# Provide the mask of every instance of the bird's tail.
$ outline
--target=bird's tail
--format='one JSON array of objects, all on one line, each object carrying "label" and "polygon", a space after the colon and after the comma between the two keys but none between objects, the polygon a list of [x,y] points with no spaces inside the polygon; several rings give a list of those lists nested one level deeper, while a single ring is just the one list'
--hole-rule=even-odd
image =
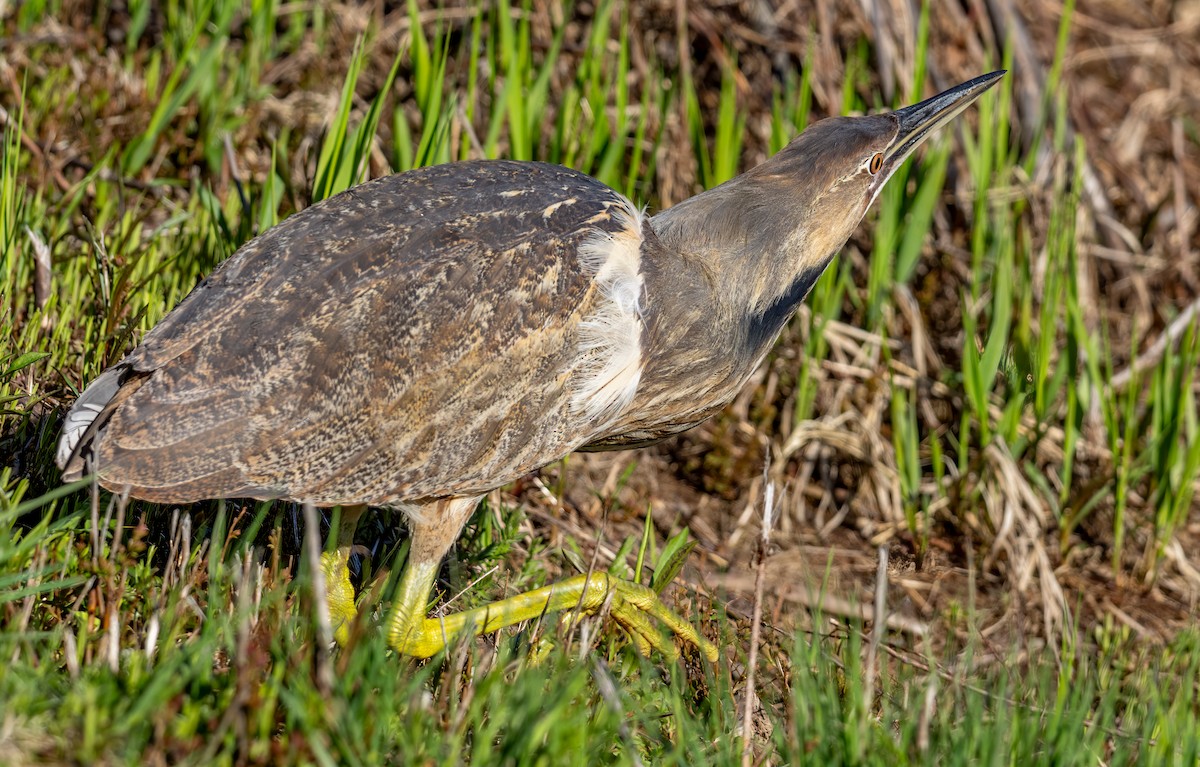
[{"label": "bird's tail", "polygon": [[82,477],[85,464],[85,455],[115,409],[115,398],[129,372],[127,366],[118,364],[108,369],[92,382],[82,393],[68,412],[66,416],[56,455],[56,463],[63,472],[63,481],[73,481]]}]

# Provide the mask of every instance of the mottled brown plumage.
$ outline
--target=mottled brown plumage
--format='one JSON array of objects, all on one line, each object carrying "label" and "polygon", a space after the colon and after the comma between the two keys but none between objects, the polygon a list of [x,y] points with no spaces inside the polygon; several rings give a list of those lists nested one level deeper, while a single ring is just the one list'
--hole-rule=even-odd
[{"label": "mottled brown plumage", "polygon": [[[550,165],[482,162],[435,167],[370,182],[289,219],[248,244],[207,278],[116,367],[127,395],[93,443],[102,482],[156,502],[185,502],[214,497],[283,498],[323,505],[354,503],[380,505],[486,492],[584,444],[603,424],[579,426],[568,401],[581,364],[572,343],[598,292],[574,255],[585,238],[622,226],[611,210],[626,203],[613,191],[578,172]],[[578,201],[542,215],[549,206],[566,198]],[[81,471],[78,459],[67,473]]]},{"label": "mottled brown plumage", "polygon": [[[394,647],[425,655],[470,620],[492,627],[578,602],[591,611],[617,593],[613,613],[644,648],[659,646],[641,614],[657,617],[715,657],[715,650],[639,587],[595,578],[574,582],[574,591],[515,598],[487,613],[462,615],[452,631],[421,616],[437,561],[452,543],[479,496],[578,449],[606,449],[651,443],[699,423],[732,400],[893,172],[932,129],[954,116],[999,78],[998,72],[896,113],[818,122],[772,159],[743,175],[647,220],[619,193],[576,171],[540,163],[468,162],[423,169],[366,183],[299,213],[244,246],[209,276],[124,359],[88,386],[68,415],[58,458],[66,479],[78,478],[91,465],[101,485],[152,501],[180,503],[215,497],[281,498],[324,506],[394,506],[407,512],[413,531],[412,554],[389,631]],[[355,614],[347,580],[333,600],[344,621]],[[340,579],[345,562],[329,568]]]}]

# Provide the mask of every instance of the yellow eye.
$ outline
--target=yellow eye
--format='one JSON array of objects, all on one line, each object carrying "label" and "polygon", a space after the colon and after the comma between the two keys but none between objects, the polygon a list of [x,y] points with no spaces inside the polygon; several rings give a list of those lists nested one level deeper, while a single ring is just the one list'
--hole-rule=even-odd
[{"label": "yellow eye", "polygon": [[876,175],[882,169],[884,157],[882,153],[877,153],[871,158],[868,169],[871,175]]}]

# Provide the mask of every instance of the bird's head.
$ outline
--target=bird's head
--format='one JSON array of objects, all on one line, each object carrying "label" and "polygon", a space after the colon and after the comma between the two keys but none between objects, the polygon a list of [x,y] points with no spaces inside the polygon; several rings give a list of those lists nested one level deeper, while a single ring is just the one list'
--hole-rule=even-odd
[{"label": "bird's head", "polygon": [[787,250],[800,255],[805,267],[823,265],[849,237],[890,178],[928,137],[963,111],[1005,74],[1002,70],[978,77],[917,104],[888,113],[864,116],[832,118],[815,123],[770,160],[745,174],[768,189],[773,188],[797,209],[782,229],[800,219],[806,225],[792,228],[784,238],[804,238],[804,242],[792,242]]},{"label": "bird's head", "polygon": [[917,104],[888,113],[864,116],[831,118],[814,123],[769,160],[732,180],[660,213],[651,221],[658,235],[678,249],[715,264],[715,269],[726,281],[726,292],[753,318],[762,317],[765,332],[777,332],[855,229],[888,180],[925,139],[964,110],[1005,74],[1000,70],[974,79]]}]

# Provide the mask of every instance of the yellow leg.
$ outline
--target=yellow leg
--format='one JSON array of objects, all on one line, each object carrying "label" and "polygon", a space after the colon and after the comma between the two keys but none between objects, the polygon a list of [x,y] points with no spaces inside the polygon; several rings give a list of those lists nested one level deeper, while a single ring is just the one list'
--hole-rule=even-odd
[{"label": "yellow leg", "polygon": [[349,560],[353,544],[353,539],[359,519],[366,508],[365,506],[347,506],[341,508],[339,526],[337,532],[337,547],[321,554],[321,565],[325,576],[327,592],[327,602],[335,638],[339,645],[345,645],[349,639],[349,629],[357,614],[354,589],[350,579]]},{"label": "yellow leg", "polygon": [[431,509],[427,521],[413,520],[409,559],[388,622],[388,643],[399,652],[416,657],[432,656],[461,634],[477,636],[549,613],[573,609],[595,616],[609,604],[611,617],[626,630],[643,655],[655,648],[670,660],[678,659],[678,652],[671,640],[661,633],[653,621],[659,621],[681,638],[697,646],[710,661],[718,658],[717,648],[665,605],[654,591],[646,587],[602,573],[582,575],[478,608],[435,619],[425,617],[428,600],[439,562],[474,506],[475,500],[456,499],[442,502]]}]

